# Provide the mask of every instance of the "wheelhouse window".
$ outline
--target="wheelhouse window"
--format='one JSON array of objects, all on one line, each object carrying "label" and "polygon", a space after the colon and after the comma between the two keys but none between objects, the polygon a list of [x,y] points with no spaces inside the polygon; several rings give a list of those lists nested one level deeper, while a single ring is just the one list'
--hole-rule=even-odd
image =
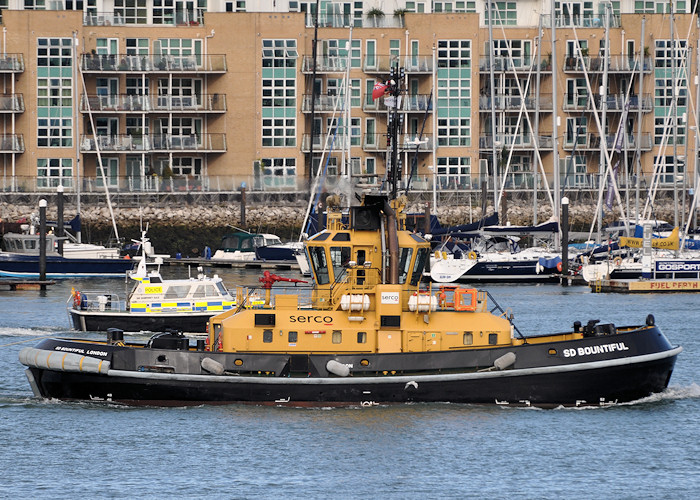
[{"label": "wheelhouse window", "polygon": [[316,247],[310,246],[308,250],[310,258],[310,263],[316,276],[316,280],[319,285],[328,284],[330,280],[329,277],[328,265],[326,259],[326,255],[323,247]]},{"label": "wheelhouse window", "polygon": [[413,248],[400,248],[399,273],[399,284],[403,284],[406,283],[407,278],[413,253]]},{"label": "wheelhouse window", "polygon": [[429,254],[429,249],[425,248],[422,248],[417,251],[417,254],[412,273],[410,283],[412,286],[416,286],[420,280],[423,271]]},{"label": "wheelhouse window", "polygon": [[345,275],[345,268],[351,259],[351,247],[331,247],[330,252],[334,279],[337,281]]}]

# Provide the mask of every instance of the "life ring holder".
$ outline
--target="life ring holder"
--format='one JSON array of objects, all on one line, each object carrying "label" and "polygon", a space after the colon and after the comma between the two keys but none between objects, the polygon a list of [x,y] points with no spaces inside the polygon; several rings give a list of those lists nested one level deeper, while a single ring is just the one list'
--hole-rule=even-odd
[{"label": "life ring holder", "polygon": [[620,267],[622,263],[622,258],[618,256],[613,261],[613,262],[616,267]]},{"label": "life ring holder", "polygon": [[73,304],[75,309],[80,309],[82,297],[80,292],[76,290],[76,291],[73,292]]},{"label": "life ring holder", "polygon": [[470,260],[475,260],[477,259],[477,255],[475,251],[471,250],[467,255]]}]

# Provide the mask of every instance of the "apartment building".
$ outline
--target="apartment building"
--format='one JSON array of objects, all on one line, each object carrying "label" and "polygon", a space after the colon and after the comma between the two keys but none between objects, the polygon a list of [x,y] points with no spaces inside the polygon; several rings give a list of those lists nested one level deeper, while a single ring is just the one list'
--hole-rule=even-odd
[{"label": "apartment building", "polygon": [[[155,191],[233,191],[244,185],[257,190],[304,191],[312,178],[322,174],[330,184],[343,178],[373,186],[384,177],[391,152],[396,150],[404,186],[410,180],[412,189],[443,192],[477,189],[483,181],[513,190],[532,190],[558,184],[564,189],[594,189],[609,182],[611,171],[620,186],[650,185],[655,173],[662,188],[694,187],[697,155],[698,24],[690,3],[683,1],[599,1],[545,2],[534,0],[494,2],[472,1],[303,2],[291,0],[244,1],[188,0],[0,0],[3,30],[0,63],[3,93],[0,97],[2,181],[4,191],[80,190]],[[396,145],[387,131],[391,100],[371,98],[375,83],[394,79],[403,90],[398,106]]]}]

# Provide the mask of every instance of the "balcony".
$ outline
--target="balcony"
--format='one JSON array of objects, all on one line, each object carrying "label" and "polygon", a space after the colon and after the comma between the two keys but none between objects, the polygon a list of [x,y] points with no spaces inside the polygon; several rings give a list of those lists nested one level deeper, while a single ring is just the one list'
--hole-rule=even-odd
[{"label": "balcony", "polygon": [[[592,100],[585,94],[575,94],[565,93],[562,109],[565,111],[592,111],[593,107],[592,103],[595,102],[597,111],[601,109],[601,101],[600,96],[596,94]],[[609,95],[606,99],[607,111],[623,111],[625,106],[625,97],[622,95]],[[644,113],[652,111],[653,101],[651,94],[643,94],[641,101],[641,108]],[[638,96],[634,95],[629,97],[629,111],[638,111],[640,107],[640,100]]]},{"label": "balcony", "polygon": [[[398,137],[397,149],[400,153],[405,152],[413,152],[430,153],[433,149],[433,135],[424,133],[419,138],[418,134],[399,134]],[[363,149],[366,152],[386,152],[388,148],[388,134],[364,134]]]},{"label": "balcony", "polygon": [[[584,72],[584,67],[587,72],[603,73],[605,69],[605,63],[604,58],[599,57],[587,56],[578,57],[571,55],[564,57],[564,63],[563,67],[565,72]],[[634,58],[624,55],[611,55],[608,59],[608,73],[616,74],[623,74],[638,73],[640,70],[638,63]],[[643,57],[643,73],[647,74],[651,74],[653,67],[652,61],[650,57]]]},{"label": "balcony", "polygon": [[0,114],[15,113],[21,113],[25,111],[25,106],[23,98],[23,94],[5,94],[0,96]]},{"label": "balcony", "polygon": [[154,113],[222,113],[226,111],[226,94],[213,94],[182,96],[167,96],[127,95],[121,94],[119,95],[97,95],[81,96],[81,104],[80,111],[84,113],[88,112],[109,113],[141,113],[145,112]]},{"label": "balcony", "polygon": [[[571,137],[569,133],[564,137],[563,148],[568,151],[572,151],[576,144],[576,151],[588,152],[589,151],[600,152],[601,144],[600,136],[596,133],[587,133],[581,135],[577,138]],[[651,151],[653,143],[652,133],[641,133],[640,151]],[[626,136],[626,144],[623,146],[628,150],[633,150],[637,149],[637,133],[628,133]],[[608,151],[613,151],[616,134],[610,134],[606,136],[606,147]]]},{"label": "balcony", "polygon": [[[333,94],[321,94],[315,96],[314,103],[314,112],[327,112],[344,111],[346,100],[345,96],[341,96]],[[302,104],[302,113],[311,113],[312,94],[304,94]]]},{"label": "balcony", "polygon": [[[400,112],[413,112],[424,113],[427,111],[432,111],[433,107],[430,101],[430,94],[416,94],[414,95],[405,95],[401,96]],[[368,112],[386,113],[388,109],[383,98],[373,100],[371,94],[365,94],[363,102],[363,111]]]},{"label": "balcony", "polygon": [[[501,134],[496,136],[496,148],[504,147],[509,150],[512,149],[516,151],[530,151],[534,152],[537,148],[540,151],[553,151],[553,146],[554,142],[551,134],[535,136],[531,134],[523,135]],[[479,138],[479,150],[491,151],[493,147],[493,135],[481,135]]]},{"label": "balcony", "polygon": [[[85,12],[83,15],[83,26],[144,26],[146,21],[146,17],[126,17],[118,13],[112,12]],[[194,9],[164,9],[164,13],[161,22],[153,23],[149,24],[153,26],[167,25],[186,26],[202,26],[204,23],[204,14],[207,10],[203,8],[198,8]]]},{"label": "balcony", "polygon": [[24,65],[23,58],[22,54],[5,54],[0,56],[0,73],[18,73],[24,71]]},{"label": "balcony", "polygon": [[162,152],[197,153],[222,153],[226,151],[226,139],[224,133],[211,133],[209,134],[196,134],[184,135],[162,134],[132,135],[128,134],[89,136],[85,135],[81,136],[80,151],[84,153],[96,153],[98,149],[102,153],[130,153],[151,152],[158,153]]},{"label": "balcony", "polygon": [[387,55],[365,55],[362,68],[365,73],[386,75],[390,72],[391,68],[398,66],[402,67],[407,74],[432,74],[434,68],[432,56],[410,55],[405,56]]},{"label": "balcony", "polygon": [[[404,28],[404,20],[403,16],[395,16],[392,14],[387,14],[381,17],[363,15],[360,17],[356,17],[349,14],[333,14],[319,13],[318,20],[318,28],[347,28],[351,26],[355,27],[372,28]],[[316,22],[316,16],[312,13],[305,13],[305,24],[307,28],[314,27]]]},{"label": "balcony", "polygon": [[[432,152],[433,146],[433,138],[432,134],[425,134],[419,139],[417,134],[399,134],[397,147],[399,152]],[[365,134],[362,144],[359,143],[359,138],[353,136],[351,147],[362,147],[363,151],[368,152],[386,152],[388,148],[388,138],[387,134]],[[324,150],[329,151],[343,151],[347,149],[348,145],[348,139],[344,136],[328,136],[324,135],[314,135],[314,151],[319,152]],[[303,134],[301,150],[304,153],[310,153],[310,134]]]},{"label": "balcony", "polygon": [[521,97],[512,95],[499,94],[494,97],[483,95],[479,97],[479,110],[485,112],[495,109],[497,111],[512,111],[519,112],[524,102],[526,112],[553,112],[553,102],[551,94],[539,94],[539,103],[536,97],[532,96]]},{"label": "balcony", "polygon": [[25,151],[25,147],[23,138],[23,134],[4,134],[0,136],[0,153],[22,153]]},{"label": "balcony", "polygon": [[222,73],[227,71],[225,54],[209,54],[205,55],[199,54],[185,56],[155,55],[99,54],[81,54],[81,69],[85,73]]},{"label": "balcony", "polygon": [[[500,56],[494,57],[493,66],[495,72],[537,73],[538,69],[537,62],[537,58],[531,56],[517,57],[509,57]],[[490,72],[491,64],[490,56],[482,56],[479,60],[479,69],[480,73],[486,73]],[[551,74],[552,68],[551,63],[548,59],[543,57],[539,65],[540,72]]]}]

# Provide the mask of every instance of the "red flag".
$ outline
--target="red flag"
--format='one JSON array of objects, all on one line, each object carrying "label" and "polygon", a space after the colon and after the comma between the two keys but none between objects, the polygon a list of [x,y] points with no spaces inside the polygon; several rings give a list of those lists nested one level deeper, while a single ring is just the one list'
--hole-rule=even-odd
[{"label": "red flag", "polygon": [[387,91],[387,85],[381,82],[377,82],[374,87],[373,90],[372,95],[372,99],[375,100],[383,96]]}]

